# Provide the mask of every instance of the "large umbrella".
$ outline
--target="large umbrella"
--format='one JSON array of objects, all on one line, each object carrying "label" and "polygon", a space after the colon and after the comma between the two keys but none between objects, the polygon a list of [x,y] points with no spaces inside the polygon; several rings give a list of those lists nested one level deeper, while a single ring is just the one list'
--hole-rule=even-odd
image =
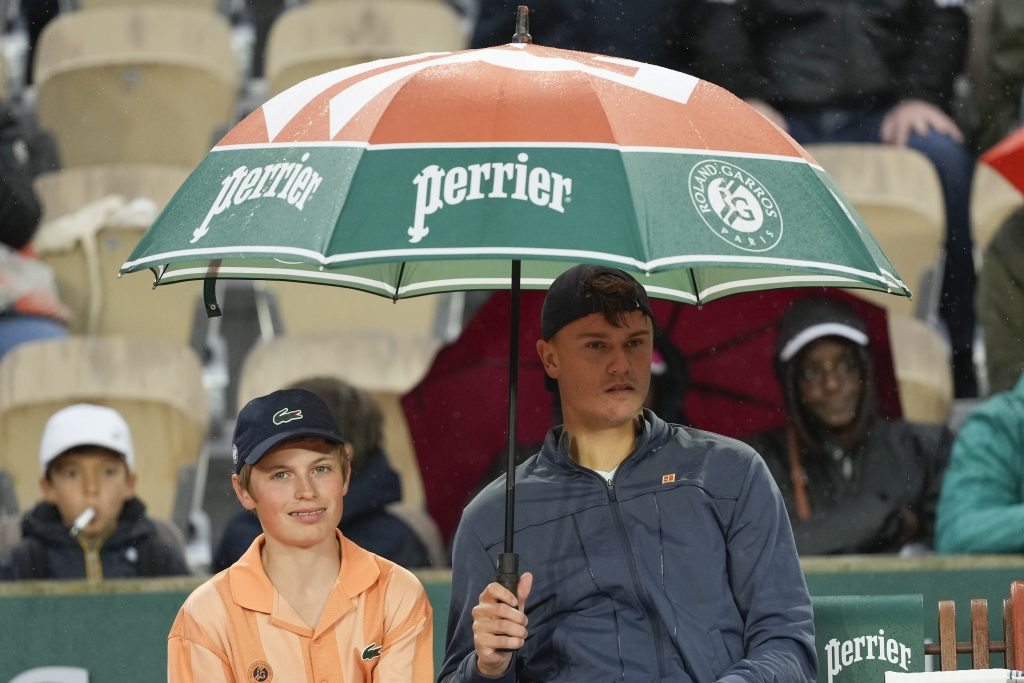
[{"label": "large umbrella", "polygon": [[[153,269],[157,285],[206,279],[207,306],[215,311],[212,282],[217,278],[280,279],[345,286],[396,298],[463,289],[512,289],[515,307],[519,286],[543,289],[572,262],[607,264],[634,272],[652,295],[693,304],[756,289],[813,285],[857,287],[910,295],[908,290],[832,180],[793,140],[729,92],[692,76],[628,60],[530,45],[524,29],[513,44],[485,49],[415,55],[348,67],[306,80],[268,101],[228,132],[184,183],[123,266],[122,273]],[[505,550],[512,551],[513,476],[509,471]],[[515,381],[510,381],[509,458],[515,441]]]}]

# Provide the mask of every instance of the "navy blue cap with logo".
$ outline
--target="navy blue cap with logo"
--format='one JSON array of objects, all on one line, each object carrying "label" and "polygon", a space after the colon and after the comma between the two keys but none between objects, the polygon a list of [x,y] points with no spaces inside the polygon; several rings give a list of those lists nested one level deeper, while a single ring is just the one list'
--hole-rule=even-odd
[{"label": "navy blue cap with logo", "polygon": [[346,441],[326,404],[314,393],[301,389],[284,389],[249,401],[241,410],[236,421],[232,443],[232,455],[235,474],[239,473],[243,465],[254,465],[268,452],[276,446],[287,440],[306,437],[319,437],[336,444],[342,444]]}]

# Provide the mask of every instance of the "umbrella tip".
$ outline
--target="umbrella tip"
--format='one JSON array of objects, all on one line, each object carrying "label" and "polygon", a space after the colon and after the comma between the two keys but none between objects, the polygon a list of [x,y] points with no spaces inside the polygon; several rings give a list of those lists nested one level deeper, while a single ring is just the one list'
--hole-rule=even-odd
[{"label": "umbrella tip", "polygon": [[532,43],[532,38],[529,32],[529,8],[525,5],[518,5],[516,15],[516,32],[512,39],[512,43],[523,43],[527,44]]}]

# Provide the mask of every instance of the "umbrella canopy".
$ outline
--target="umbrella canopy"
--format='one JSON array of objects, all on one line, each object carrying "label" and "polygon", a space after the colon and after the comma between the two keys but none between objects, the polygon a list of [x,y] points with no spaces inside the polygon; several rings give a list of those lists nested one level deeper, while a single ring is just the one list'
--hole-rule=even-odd
[{"label": "umbrella canopy", "polygon": [[693,303],[762,288],[818,285],[868,288],[908,295],[908,290],[832,180],[793,140],[729,92],[688,75],[627,60],[521,44],[382,60],[316,76],[271,99],[228,132],[187,180],[122,267],[122,273],[152,268],[159,284],[213,277],[283,279],[341,285],[397,298],[450,290],[508,288],[510,258],[522,261],[522,287],[543,289],[571,262],[603,263],[640,274],[651,295]]},{"label": "umbrella canopy", "polygon": [[[509,293],[499,291],[481,306],[456,340],[440,350],[425,377],[402,398],[402,405],[417,452],[428,510],[447,540],[454,531],[465,504],[478,489],[498,476],[507,443],[505,395],[507,391]],[[671,421],[683,415],[686,425],[734,437],[785,425],[787,419],[773,363],[778,319],[793,300],[808,293],[802,289],[782,289],[736,295],[699,308],[668,301],[651,301],[659,331],[657,347],[667,361],[673,346],[680,355],[682,366],[669,364],[663,372],[682,375],[674,382],[664,375],[655,375],[652,387],[674,392],[655,401],[660,417]],[[519,394],[516,442],[517,459],[534,454],[554,423],[555,396],[544,389],[544,372],[534,345],[539,336],[543,292],[523,292],[519,331]],[[885,309],[839,290],[817,291],[847,301],[864,320],[868,330],[879,414],[889,419],[901,416]]]},{"label": "umbrella canopy", "polygon": [[[692,76],[634,61],[516,43],[498,47],[388,59],[345,68],[306,80],[260,106],[222,139],[177,192],[124,265],[121,272],[153,269],[157,285],[204,278],[208,309],[216,312],[212,283],[216,278],[279,279],[340,285],[397,298],[464,289],[513,289],[511,322],[518,323],[518,287],[544,289],[569,263],[588,262],[632,270],[653,296],[696,304],[739,292],[780,287],[820,285],[867,288],[909,296],[908,289],[828,175],[792,139],[732,94]],[[507,479],[506,556],[511,556],[514,478]],[[515,435],[515,362],[510,363],[509,433]],[[528,41],[523,6],[516,39]],[[516,573],[499,558],[499,582]],[[518,334],[512,330],[510,360],[516,361]]]},{"label": "umbrella canopy", "polygon": [[982,155],[981,160],[996,170],[1020,191],[1024,193],[1024,125],[1010,134]]}]

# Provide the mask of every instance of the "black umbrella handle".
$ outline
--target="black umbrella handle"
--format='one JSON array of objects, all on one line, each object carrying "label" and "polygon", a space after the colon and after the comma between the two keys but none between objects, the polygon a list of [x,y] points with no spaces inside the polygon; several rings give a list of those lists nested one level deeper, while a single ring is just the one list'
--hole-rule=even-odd
[{"label": "black umbrella handle", "polygon": [[518,596],[518,585],[520,577],[519,568],[519,557],[518,553],[502,553],[498,556],[496,576],[496,582],[500,585],[512,592],[513,596]]}]

